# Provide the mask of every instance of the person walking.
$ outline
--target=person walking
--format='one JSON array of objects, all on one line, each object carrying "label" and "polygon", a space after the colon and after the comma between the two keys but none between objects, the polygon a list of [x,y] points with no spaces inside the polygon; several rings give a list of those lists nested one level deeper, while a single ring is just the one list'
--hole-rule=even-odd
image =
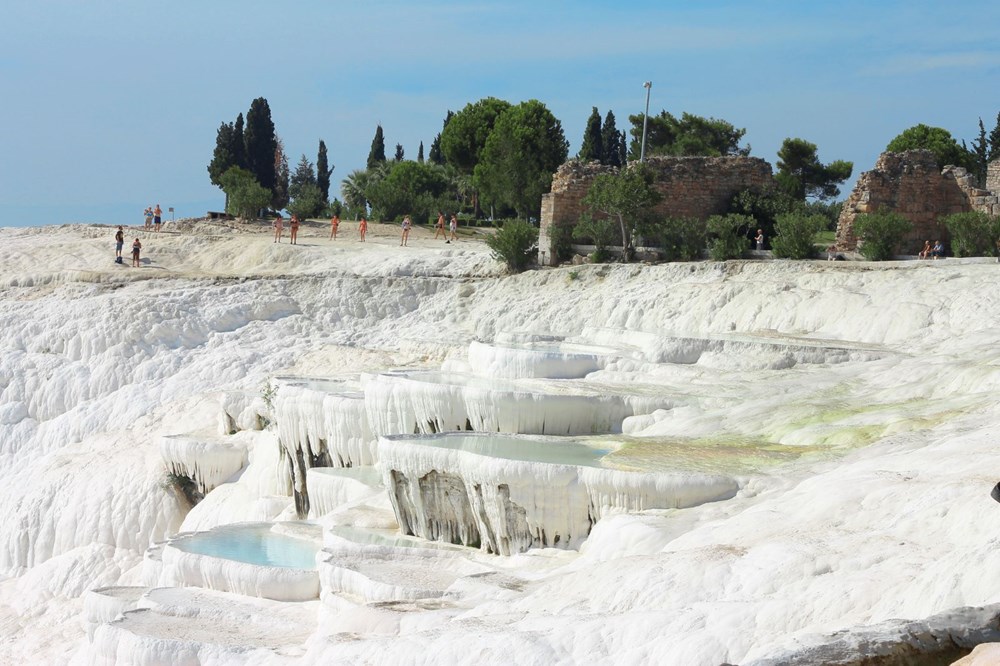
[{"label": "person walking", "polygon": [[402,224],[402,234],[400,246],[406,246],[408,243],[408,238],[412,224],[410,216],[406,215],[403,219]]},{"label": "person walking", "polygon": [[335,214],[331,219],[331,230],[330,239],[336,240],[340,221],[339,216]]},{"label": "person walking", "polygon": [[359,227],[360,242],[365,242],[366,235],[368,228],[368,223],[365,217],[363,215],[360,220]]},{"label": "person walking", "polygon": [[119,264],[123,264],[122,252],[124,241],[124,237],[123,226],[119,225],[115,237],[116,249],[115,262]]},{"label": "person walking", "polygon": [[435,227],[435,234],[434,238],[436,241],[439,235],[447,241],[447,238],[445,230],[445,217],[443,213],[439,211],[439,215]]},{"label": "person walking", "polygon": [[450,218],[449,226],[450,234],[450,239],[445,242],[450,244],[452,240],[457,240],[457,230],[458,224],[456,215],[452,214]]},{"label": "person walking", "polygon": [[137,236],[134,240],[132,247],[132,267],[140,267],[140,253],[142,245],[139,238]]},{"label": "person walking", "polygon": [[300,221],[296,214],[293,213],[290,224],[290,244],[297,244],[297,236],[300,225]]},{"label": "person walking", "polygon": [[156,204],[155,208],[153,212],[154,220],[154,232],[159,232],[161,227],[161,221],[162,211],[159,204]]},{"label": "person walking", "polygon": [[283,218],[279,212],[272,224],[274,231],[274,243],[280,243],[283,230]]}]

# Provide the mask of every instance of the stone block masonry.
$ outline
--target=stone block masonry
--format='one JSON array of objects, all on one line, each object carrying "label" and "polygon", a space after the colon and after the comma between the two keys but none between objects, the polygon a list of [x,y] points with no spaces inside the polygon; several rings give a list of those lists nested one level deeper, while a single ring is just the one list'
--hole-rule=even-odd
[{"label": "stone block masonry", "polygon": [[985,190],[975,187],[973,177],[962,167],[948,166],[939,170],[933,153],[926,150],[912,150],[899,153],[887,152],[880,156],[873,170],[862,173],[852,193],[845,203],[838,222],[836,245],[839,250],[855,250],[859,239],[854,235],[853,226],[858,215],[875,212],[882,209],[899,213],[908,219],[914,226],[901,242],[900,251],[905,254],[917,254],[926,240],[948,242],[949,234],[941,219],[949,214],[973,211],[981,211],[991,215],[1000,215],[1000,160],[989,164]]},{"label": "stone block masonry", "polygon": [[[712,215],[725,213],[734,194],[742,190],[763,188],[772,182],[772,168],[764,159],[748,157],[657,157],[649,157],[645,163],[654,173],[654,186],[664,197],[655,209],[655,213],[664,217],[692,217],[704,219]],[[571,160],[561,166],[554,176],[551,191],[542,197],[539,245],[539,264],[554,265],[558,262],[552,246],[552,230],[554,226],[574,226],[586,210],[583,201],[592,182],[599,174],[615,172],[614,168],[597,163]]]}]

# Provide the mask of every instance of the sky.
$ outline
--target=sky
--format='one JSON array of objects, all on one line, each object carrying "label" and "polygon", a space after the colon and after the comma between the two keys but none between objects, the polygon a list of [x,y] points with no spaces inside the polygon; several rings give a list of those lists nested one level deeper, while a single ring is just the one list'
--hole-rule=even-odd
[{"label": "sky", "polygon": [[651,81],[650,114],[664,110],[720,118],[744,129],[753,154],[774,164],[782,139],[795,136],[816,143],[821,161],[853,160],[855,176],[871,167],[890,139],[917,122],[942,127],[971,145],[981,118],[990,132],[1000,112],[1000,3],[984,0],[950,3],[915,1],[859,2],[621,0],[614,4],[592,0],[382,2],[217,0],[132,1],[88,0],[4,0],[0,58],[0,227],[81,222],[139,224],[146,206],[174,207],[176,217],[198,216],[223,207],[224,195],[209,182],[207,171],[219,125],[247,111],[253,98],[265,97],[293,168],[302,153],[315,163],[319,139],[325,140],[334,170],[331,196],[350,172],[364,166],[377,124],[383,125],[388,155],[401,143],[408,158],[415,158],[421,140],[427,152],[447,113],[490,95],[510,102],[540,99],[560,120],[575,155],[592,107],[615,113],[619,130],[645,107],[644,81]]}]

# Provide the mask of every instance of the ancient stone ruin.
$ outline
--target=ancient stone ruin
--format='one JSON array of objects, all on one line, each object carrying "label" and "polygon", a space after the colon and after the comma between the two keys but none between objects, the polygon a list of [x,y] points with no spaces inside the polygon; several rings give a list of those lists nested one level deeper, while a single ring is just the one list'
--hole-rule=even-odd
[{"label": "ancient stone ruin", "polygon": [[[744,189],[763,188],[772,182],[771,165],[763,159],[750,157],[657,157],[649,157],[644,163],[655,173],[654,186],[664,197],[655,209],[655,213],[664,217],[692,217],[704,219],[712,215],[725,213],[734,194]],[[598,163],[570,160],[561,166],[553,177],[551,191],[542,197],[539,245],[539,264],[555,265],[558,261],[552,246],[552,230],[554,225],[574,226],[585,211],[582,201],[595,177],[600,174],[611,172],[615,169]]]},{"label": "ancient stone ruin", "polygon": [[912,229],[901,242],[900,251],[905,254],[916,254],[926,240],[948,242],[949,234],[941,219],[953,213],[981,211],[991,215],[1000,215],[1000,160],[989,164],[985,190],[975,187],[973,177],[963,167],[947,166],[943,169],[938,168],[934,154],[927,150],[912,150],[899,153],[887,152],[880,155],[873,170],[862,173],[852,193],[845,203],[838,221],[836,244],[839,250],[855,250],[859,241],[853,232],[854,221],[859,214],[876,212],[881,209],[900,213],[912,223]]}]

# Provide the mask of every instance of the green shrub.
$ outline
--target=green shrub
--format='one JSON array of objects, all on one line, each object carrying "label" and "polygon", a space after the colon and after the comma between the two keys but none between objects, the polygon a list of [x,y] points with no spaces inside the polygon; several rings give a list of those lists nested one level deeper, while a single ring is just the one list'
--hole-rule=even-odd
[{"label": "green shrub", "polygon": [[716,215],[709,218],[706,224],[707,230],[714,238],[709,246],[709,253],[711,258],[716,261],[722,261],[740,258],[748,248],[749,243],[746,233],[754,223],[754,219],[746,215],[729,214],[724,216]]},{"label": "green shrub", "polygon": [[528,223],[522,220],[509,220],[491,236],[486,239],[486,243],[491,250],[493,257],[505,263],[511,272],[519,272],[525,269],[533,260],[537,250],[538,230]]},{"label": "green shrub", "polygon": [[774,228],[779,215],[791,212],[802,204],[775,183],[763,189],[746,189],[737,193],[732,197],[727,212],[731,214],[744,215],[753,218],[753,222],[749,225],[747,229],[762,229],[765,236],[769,238],[774,236]]},{"label": "green shrub", "polygon": [[1000,237],[1000,217],[991,216],[979,211],[951,214],[943,218],[943,222],[948,230],[951,237],[951,247],[955,257],[984,256],[996,256],[998,248],[996,244]]},{"label": "green shrub", "polygon": [[610,255],[608,248],[615,240],[617,226],[610,218],[596,218],[585,214],[573,230],[573,238],[579,240],[590,240],[595,247],[595,251],[592,254],[592,260],[596,263],[603,263]]},{"label": "green shrub", "polygon": [[266,208],[270,202],[271,196],[270,190],[263,188],[249,171],[238,167],[231,167],[221,177],[222,187],[227,196],[227,213],[245,219],[253,219],[258,217],[261,210]]},{"label": "green shrub", "polygon": [[701,254],[707,243],[707,227],[705,221],[694,218],[667,218],[658,225],[659,243],[662,249],[665,261],[694,261],[701,258]]},{"label": "green shrub", "polygon": [[323,211],[324,206],[322,198],[322,193],[317,185],[310,183],[294,186],[291,200],[287,207],[288,212],[296,216],[301,220],[315,217]]},{"label": "green shrub", "polygon": [[573,254],[572,245],[574,227],[566,224],[558,224],[554,223],[549,226],[548,230],[551,246],[551,250],[557,263],[570,260]]},{"label": "green shrub", "polygon": [[883,210],[877,212],[858,215],[854,222],[853,231],[860,241],[859,252],[867,259],[874,261],[890,260],[894,255],[896,248],[905,234],[911,230],[912,226],[910,222],[900,214]]},{"label": "green shrub", "polygon": [[800,212],[783,214],[778,216],[775,229],[777,235],[772,240],[772,249],[774,257],[794,259],[808,259],[813,257],[815,253],[814,238],[817,233],[826,228],[827,218],[822,215],[810,215]]}]

